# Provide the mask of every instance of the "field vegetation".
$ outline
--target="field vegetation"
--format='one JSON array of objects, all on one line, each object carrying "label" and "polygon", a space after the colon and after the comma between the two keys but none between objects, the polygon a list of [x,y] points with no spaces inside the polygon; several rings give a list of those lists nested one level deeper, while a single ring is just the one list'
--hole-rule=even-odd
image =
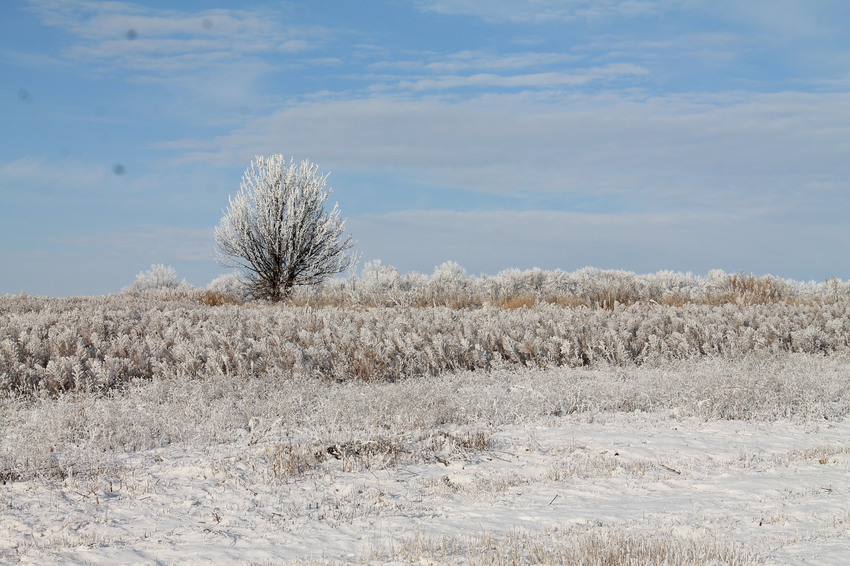
[{"label": "field vegetation", "polygon": [[650,274],[584,269],[574,273],[510,270],[493,277],[470,277],[456,264],[441,265],[431,276],[406,274],[374,262],[360,276],[297,289],[286,303],[245,302],[237,276],[224,276],[203,290],[178,282],[173,271],[158,265],[121,293],[102,297],[49,298],[20,295],[0,297],[0,527],[0,562],[79,563],[209,560],[249,563],[441,563],[497,564],[792,563],[796,551],[841,556],[829,546],[850,542],[847,419],[850,408],[850,284],[838,280],[806,283],[740,274]]},{"label": "field vegetation", "polygon": [[393,269],[371,264],[362,278],[336,281],[297,293],[287,305],[241,302],[237,287],[216,282],[204,291],[158,277],[155,287],[135,286],[120,294],[93,298],[0,297],[0,390],[18,392],[106,391],[131,380],[158,377],[206,378],[224,374],[283,379],[304,375],[334,381],[354,379],[391,381],[451,371],[592,366],[601,363],[627,367],[712,356],[736,359],[746,355],[768,356],[780,353],[828,354],[846,352],[850,343],[850,285],[839,281],[806,285],[774,278],[714,273],[705,278],[669,273],[641,276],[630,273],[587,270],[576,272],[510,271],[493,278],[467,278],[455,263],[439,267],[432,277],[399,276]]}]

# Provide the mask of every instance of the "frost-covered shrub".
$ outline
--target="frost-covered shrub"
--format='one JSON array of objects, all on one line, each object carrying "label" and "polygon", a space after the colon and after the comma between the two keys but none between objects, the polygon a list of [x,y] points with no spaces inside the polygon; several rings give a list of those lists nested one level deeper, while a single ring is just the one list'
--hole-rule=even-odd
[{"label": "frost-covered shrub", "polygon": [[796,292],[794,283],[777,278],[771,275],[767,275],[760,277],[748,274],[738,273],[727,274],[721,270],[711,270],[706,278],[706,285],[707,295],[704,300],[711,303],[765,304],[786,301],[802,297],[802,293]]},{"label": "frost-covered shrub", "polygon": [[842,300],[847,300],[850,296],[850,281],[843,281],[837,278],[832,278],[819,285],[815,284],[816,288],[814,292],[822,295],[827,300],[833,301]]},{"label": "frost-covered shrub", "polygon": [[222,275],[216,278],[209,283],[206,289],[207,291],[220,297],[225,301],[236,302],[246,302],[249,298],[249,290],[247,282],[238,272],[231,272]]},{"label": "frost-covered shrub", "polygon": [[[643,302],[682,307],[686,304],[767,304],[779,302],[833,302],[850,300],[850,283],[833,280],[822,283],[790,281],[769,275],[762,276],[713,270],[703,277],[692,274],[667,271],[643,275],[621,270],[606,270],[589,267],[570,272],[561,270],[547,271],[536,268],[527,270],[507,269],[494,275],[471,276],[456,262],[447,262],[437,267],[430,277],[417,273],[402,274],[394,267],[376,261],[368,263],[359,277],[354,277],[332,288],[316,289],[309,294],[309,305],[404,306],[449,306],[455,308],[478,308],[485,305],[513,308],[544,302],[565,306],[582,306],[607,309]],[[303,298],[297,304],[306,304]]]},{"label": "frost-covered shrub", "polygon": [[510,269],[501,271],[494,277],[483,276],[479,279],[477,295],[484,295],[487,303],[508,308],[519,306],[530,306],[534,304],[544,296],[548,278],[547,273],[537,268],[530,270]]},{"label": "frost-covered shrub", "polygon": [[436,267],[429,281],[425,298],[426,303],[433,306],[442,305],[455,307],[480,306],[480,299],[474,289],[475,281],[467,278],[465,269],[454,261],[448,261]]},{"label": "frost-covered shrub", "polygon": [[177,278],[175,268],[161,264],[152,264],[149,270],[141,272],[137,275],[134,282],[124,290],[132,292],[144,292],[168,290],[175,290],[182,284]]},{"label": "frost-covered shrub", "polygon": [[360,279],[357,283],[356,287],[359,300],[371,305],[391,306],[399,303],[401,299],[400,295],[406,290],[398,270],[393,266],[385,265],[379,260],[372,260],[364,265]]}]

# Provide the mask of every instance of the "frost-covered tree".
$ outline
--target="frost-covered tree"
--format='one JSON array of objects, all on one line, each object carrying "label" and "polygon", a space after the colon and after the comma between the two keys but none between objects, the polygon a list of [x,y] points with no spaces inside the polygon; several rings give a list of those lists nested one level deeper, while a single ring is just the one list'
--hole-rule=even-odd
[{"label": "frost-covered tree", "polygon": [[345,271],[354,259],[346,252],[354,245],[350,236],[344,236],[345,225],[336,204],[330,212],[325,211],[324,204],[331,191],[326,188],[327,175],[318,174],[318,166],[306,160],[296,163],[279,155],[256,157],[244,174],[239,193],[229,200],[229,207],[215,232],[220,261],[224,266],[243,269],[250,295],[254,298],[276,302],[286,298],[296,285],[316,284],[330,276]]}]

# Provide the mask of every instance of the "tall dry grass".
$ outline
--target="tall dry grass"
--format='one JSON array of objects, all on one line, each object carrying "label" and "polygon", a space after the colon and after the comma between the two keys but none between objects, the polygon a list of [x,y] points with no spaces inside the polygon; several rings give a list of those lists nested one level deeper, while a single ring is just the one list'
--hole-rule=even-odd
[{"label": "tall dry grass", "polygon": [[208,306],[192,300],[151,296],[117,295],[108,297],[59,299],[13,296],[0,297],[0,391],[55,394],[65,391],[107,391],[135,379],[186,377],[203,379],[224,374],[276,379],[308,375],[331,381],[389,381],[450,371],[593,366],[604,364],[627,367],[706,357],[736,358],[794,353],[829,355],[845,353],[850,345],[850,302],[684,305],[680,307],[654,303],[617,304],[615,308],[563,307],[545,302],[513,308],[486,306],[474,309],[455,309],[448,307],[303,307],[263,304]]}]

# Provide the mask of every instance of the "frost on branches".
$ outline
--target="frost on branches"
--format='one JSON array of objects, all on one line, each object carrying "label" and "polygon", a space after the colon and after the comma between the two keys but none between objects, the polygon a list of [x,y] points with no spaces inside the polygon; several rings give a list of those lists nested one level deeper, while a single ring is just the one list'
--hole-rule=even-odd
[{"label": "frost on branches", "polygon": [[345,271],[354,259],[345,252],[354,245],[350,236],[344,237],[344,224],[336,204],[329,213],[324,211],[324,204],[331,191],[325,189],[327,176],[319,174],[316,165],[306,160],[296,164],[292,159],[288,162],[280,154],[267,157],[257,156],[244,174],[239,193],[229,200],[229,207],[215,232],[220,264],[244,270],[249,292],[253,298],[276,302],[288,297],[294,286],[316,284],[331,276]]}]

